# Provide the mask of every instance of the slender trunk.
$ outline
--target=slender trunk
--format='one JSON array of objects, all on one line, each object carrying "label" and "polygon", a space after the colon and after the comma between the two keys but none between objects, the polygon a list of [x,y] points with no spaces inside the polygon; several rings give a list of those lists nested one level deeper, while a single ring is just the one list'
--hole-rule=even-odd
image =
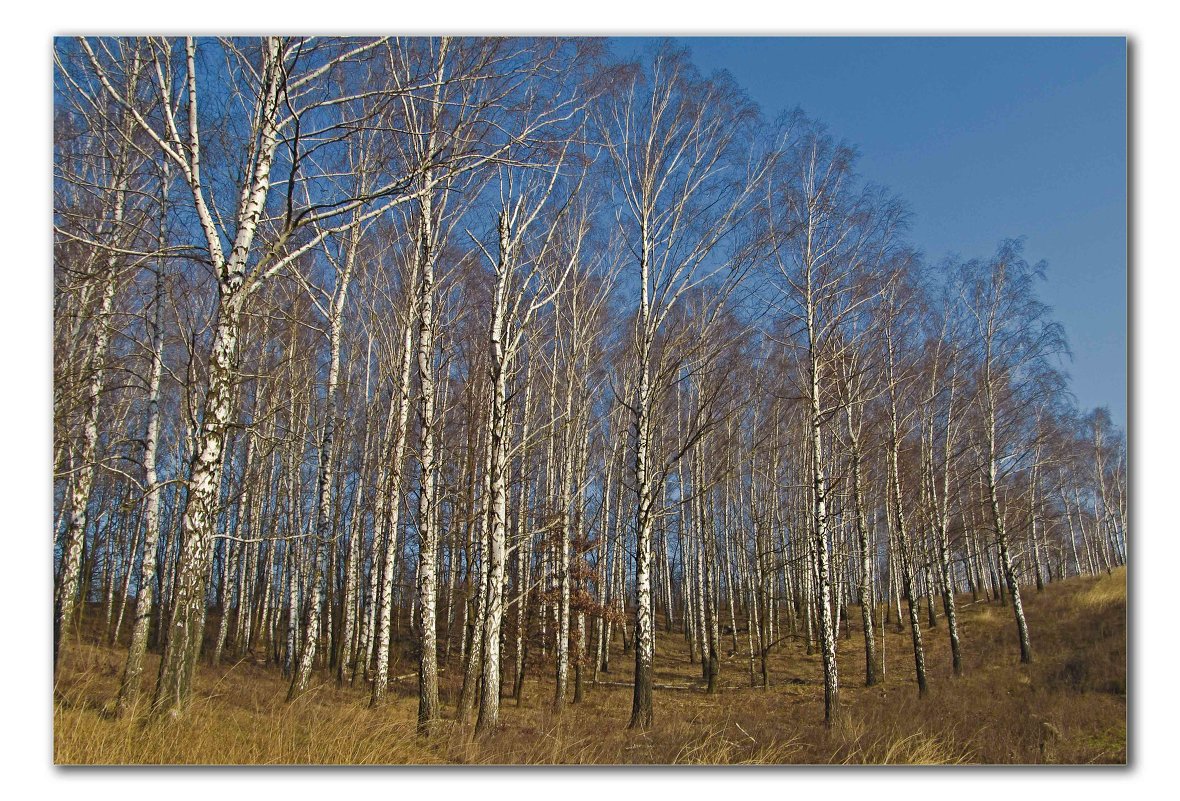
[{"label": "slender trunk", "polygon": [[162,494],[159,484],[156,466],[160,435],[160,399],[163,368],[163,279],[162,264],[156,270],[153,317],[152,360],[148,391],[148,413],[144,452],[145,522],[142,564],[137,589],[131,640],[116,706],[116,714],[121,717],[131,712],[139,699],[141,680],[153,606],[153,593],[155,589]]},{"label": "slender trunk", "polygon": [[[369,706],[376,707],[381,703],[388,688],[388,684],[395,561],[399,530],[400,492],[411,402],[410,385],[413,350],[413,315],[409,314],[405,322],[402,335],[400,368],[391,399],[391,417],[396,407],[391,445],[387,458],[388,479],[384,484],[384,503],[378,502],[378,531],[385,531],[379,547],[374,548],[373,573],[381,576],[379,599],[375,597],[373,601],[376,606],[374,659],[375,669]],[[437,689],[436,685],[434,699],[437,711]]]},{"label": "slender trunk", "polygon": [[851,439],[851,467],[853,499],[857,540],[860,557],[860,580],[858,586],[858,601],[861,608],[862,628],[864,635],[866,675],[865,686],[872,686],[877,683],[875,638],[873,625],[872,568],[873,552],[870,546],[862,487],[861,460],[858,436],[853,433],[853,413],[851,403],[846,412]]},{"label": "slender trunk", "polygon": [[507,526],[508,481],[511,423],[507,399],[507,380],[513,354],[505,350],[507,282],[512,264],[510,249],[510,233],[507,214],[500,216],[500,265],[489,332],[489,350],[492,391],[491,418],[487,460],[489,497],[487,570],[488,580],[484,599],[482,685],[477,732],[497,727],[501,690],[501,630],[503,611]]},{"label": "slender trunk", "polygon": [[649,289],[650,249],[647,217],[643,218],[641,236],[641,273],[642,293],[637,331],[638,341],[635,465],[637,496],[636,539],[636,579],[635,664],[632,712],[628,728],[641,729],[651,727],[653,720],[652,694],[655,632],[652,617],[652,598],[651,575],[654,490],[651,469],[653,395],[651,385],[650,347],[653,338]]},{"label": "slender trunk", "polygon": [[430,733],[441,716],[439,703],[436,604],[436,564],[438,556],[438,533],[435,517],[437,486],[437,468],[435,452],[435,391],[433,215],[430,196],[426,193],[421,199],[419,246],[420,280],[418,369],[420,385],[420,396],[418,409],[420,428],[419,456],[421,485],[418,503],[419,553],[417,576],[417,629],[420,640],[418,728],[421,733]]}]

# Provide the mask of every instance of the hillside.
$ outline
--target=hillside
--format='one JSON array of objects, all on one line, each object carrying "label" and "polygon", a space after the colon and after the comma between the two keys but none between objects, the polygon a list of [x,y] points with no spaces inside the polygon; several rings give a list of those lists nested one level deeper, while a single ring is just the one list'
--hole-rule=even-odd
[{"label": "hillside", "polygon": [[[830,731],[823,727],[821,656],[807,655],[801,641],[789,641],[771,657],[771,688],[751,688],[743,634],[737,652],[723,661],[720,692],[707,695],[681,635],[657,633],[655,727],[640,735],[625,730],[630,711],[630,654],[615,653],[611,672],[587,687],[585,700],[556,715],[551,704],[553,681],[543,666],[533,666],[521,707],[505,700],[500,731],[477,741],[453,721],[431,741],[415,737],[416,686],[411,663],[403,656],[389,703],[379,711],[368,710],[366,688],[337,688],[328,673],[316,674],[312,690],[292,705],[284,702],[288,684],[278,670],[247,661],[215,668],[202,661],[191,710],[176,723],[147,726],[110,717],[125,651],[87,643],[73,643],[65,653],[54,705],[54,760],[59,764],[131,763],[286,764],[476,763],[480,764],[755,763],[1124,763],[1126,759],[1126,571],[1121,569],[1106,577],[1069,579],[1024,596],[1036,661],[1027,667],[1018,664],[1011,612],[1007,607],[961,599],[964,676],[952,677],[945,625],[923,629],[930,687],[927,698],[916,696],[909,636],[890,625],[885,632],[885,680],[875,688],[863,688],[863,652],[854,609],[850,640],[841,635],[839,650],[842,714]],[[457,679],[443,672],[443,707],[453,717]],[[154,662],[144,674],[154,680]]]}]

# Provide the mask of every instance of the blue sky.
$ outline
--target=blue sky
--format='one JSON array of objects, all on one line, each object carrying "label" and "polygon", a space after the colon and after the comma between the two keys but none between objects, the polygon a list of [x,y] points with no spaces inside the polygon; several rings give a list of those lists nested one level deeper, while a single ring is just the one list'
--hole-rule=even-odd
[{"label": "blue sky", "polygon": [[[1065,365],[1081,408],[1107,404],[1117,425],[1126,426],[1127,346],[1126,145],[1126,46],[1123,38],[747,38],[683,37],[702,72],[728,69],[770,118],[797,105],[827,124],[833,134],[860,148],[860,174],[901,194],[913,213],[912,240],[933,264],[949,254],[988,257],[1003,237],[1026,237],[1026,257],[1050,265],[1040,293],[1067,331],[1074,358]],[[639,40],[623,41],[619,49],[624,52]]]}]

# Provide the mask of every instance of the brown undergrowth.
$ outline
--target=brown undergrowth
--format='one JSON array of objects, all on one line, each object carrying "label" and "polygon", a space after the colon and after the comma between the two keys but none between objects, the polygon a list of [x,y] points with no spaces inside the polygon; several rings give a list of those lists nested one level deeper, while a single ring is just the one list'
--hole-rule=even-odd
[{"label": "brown undergrowth", "polygon": [[[415,735],[416,691],[413,676],[395,682],[387,704],[370,711],[364,686],[338,688],[328,672],[317,673],[311,691],[291,705],[284,702],[287,685],[278,670],[249,660],[199,668],[194,701],[181,719],[160,723],[114,719],[111,714],[125,651],[84,641],[71,643],[64,652],[54,699],[54,760],[59,764],[845,764],[1122,763],[1126,761],[1126,574],[1122,569],[1109,576],[1075,579],[1026,592],[1025,603],[1034,651],[1034,664],[1020,665],[1011,608],[963,599],[960,614],[964,675],[952,676],[944,619],[924,631],[930,690],[924,699],[917,696],[909,635],[888,624],[884,635],[885,680],[873,688],[863,688],[863,652],[858,613],[853,609],[851,637],[839,639],[841,710],[833,727],[824,727],[819,654],[807,655],[802,642],[790,639],[771,658],[771,688],[751,687],[744,633],[738,635],[738,651],[723,661],[720,692],[708,695],[681,635],[658,631],[654,727],[644,732],[629,732],[631,655],[615,649],[611,672],[588,686],[583,703],[554,710],[551,669],[539,661],[527,680],[522,705],[504,699],[499,731],[479,738],[451,719],[430,739]],[[458,679],[448,670],[442,687],[447,713],[453,713]],[[156,663],[150,656],[144,679],[148,694]],[[410,673],[413,664],[403,655],[400,673]]]}]

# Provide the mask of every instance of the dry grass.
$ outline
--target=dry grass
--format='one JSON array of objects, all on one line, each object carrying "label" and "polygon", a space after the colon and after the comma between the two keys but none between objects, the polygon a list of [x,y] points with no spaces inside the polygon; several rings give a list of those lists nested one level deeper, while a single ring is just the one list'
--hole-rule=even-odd
[{"label": "dry grass", "polygon": [[120,651],[83,645],[70,651],[67,670],[82,662],[89,666],[65,686],[59,684],[54,723],[55,761],[61,764],[340,764],[441,763],[445,758],[414,736],[414,708],[400,698],[383,714],[371,714],[359,693],[338,690],[333,686],[317,686],[295,703],[285,704],[286,683],[277,672],[244,663],[221,670],[200,670],[196,696],[189,710],[179,720],[149,724],[130,719],[117,720],[110,714],[117,689]]},{"label": "dry grass", "polygon": [[[1019,665],[1011,608],[980,603],[964,605],[960,612],[965,675],[952,676],[945,626],[924,630],[930,690],[926,698],[917,697],[908,635],[886,629],[886,681],[873,688],[863,688],[863,652],[854,614],[852,639],[839,639],[842,713],[830,729],[823,727],[820,659],[792,640],[771,658],[772,687],[750,688],[745,654],[740,651],[723,663],[721,692],[708,696],[680,635],[658,634],[656,683],[691,688],[655,691],[656,726],[642,733],[628,731],[630,654],[615,653],[613,672],[601,678],[620,684],[588,685],[585,701],[556,713],[551,702],[554,684],[543,664],[534,667],[521,705],[503,701],[501,728],[492,735],[474,739],[470,730],[450,720],[430,739],[415,735],[416,697],[413,679],[395,683],[389,702],[381,710],[368,710],[365,688],[339,688],[323,673],[319,684],[294,704],[285,704],[286,683],[276,669],[249,662],[199,669],[194,702],[182,719],[157,725],[111,717],[124,651],[75,642],[65,651],[55,695],[54,748],[58,764],[833,764],[1126,763],[1126,574],[1122,569],[1112,575],[1054,584],[1025,598],[1035,656],[1033,665]],[[453,711],[457,678],[448,670],[442,691],[445,707]],[[155,664],[148,663],[145,688],[154,676]]]},{"label": "dry grass", "polygon": [[1125,567],[1120,567],[1107,576],[1101,576],[1090,582],[1091,586],[1077,594],[1077,603],[1094,608],[1100,608],[1115,605],[1125,605],[1127,596],[1127,579]]}]

